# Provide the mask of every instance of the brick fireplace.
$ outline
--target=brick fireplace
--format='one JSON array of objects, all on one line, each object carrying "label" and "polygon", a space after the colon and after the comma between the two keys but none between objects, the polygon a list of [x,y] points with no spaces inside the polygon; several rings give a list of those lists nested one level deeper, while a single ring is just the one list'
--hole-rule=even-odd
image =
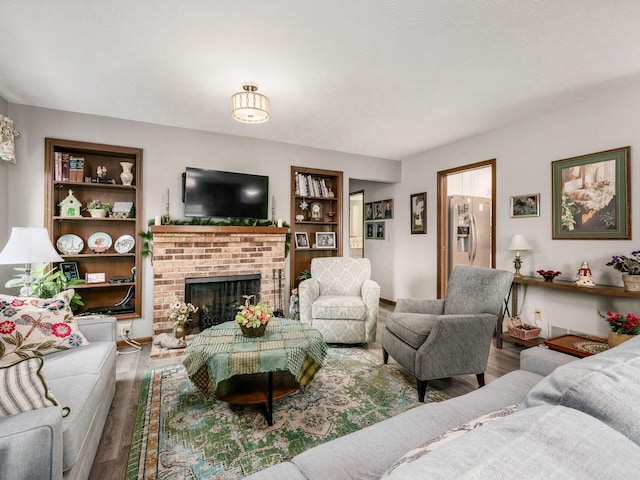
[{"label": "brick fireplace", "polygon": [[260,287],[263,301],[271,305],[278,294],[278,283],[273,277],[273,270],[281,269],[284,275],[285,263],[285,244],[288,228],[264,227],[207,226],[186,225],[167,225],[150,227],[153,236],[153,335],[173,331],[173,325],[168,319],[170,312],[170,304],[174,297],[184,299],[185,289],[185,278],[218,277],[236,275],[261,274]]}]

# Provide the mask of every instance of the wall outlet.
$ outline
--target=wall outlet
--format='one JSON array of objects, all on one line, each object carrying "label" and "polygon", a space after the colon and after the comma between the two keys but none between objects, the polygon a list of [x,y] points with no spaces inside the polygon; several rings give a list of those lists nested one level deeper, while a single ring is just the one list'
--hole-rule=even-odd
[{"label": "wall outlet", "polygon": [[121,323],[119,324],[120,328],[120,336],[124,338],[132,333],[132,324],[130,323]]}]

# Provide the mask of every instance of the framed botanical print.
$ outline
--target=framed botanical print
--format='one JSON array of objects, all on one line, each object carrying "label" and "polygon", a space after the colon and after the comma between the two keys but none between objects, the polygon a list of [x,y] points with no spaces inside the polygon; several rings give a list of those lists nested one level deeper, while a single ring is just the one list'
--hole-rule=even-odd
[{"label": "framed botanical print", "polygon": [[419,193],[410,195],[411,228],[411,234],[427,234],[426,223],[426,192]]},{"label": "framed botanical print", "polygon": [[552,162],[552,223],[553,239],[631,239],[630,203],[631,199],[629,165],[630,146]]},{"label": "framed botanical print", "polygon": [[511,198],[511,203],[510,210],[512,218],[533,217],[540,215],[539,205],[540,201],[539,199],[540,195],[537,193],[535,194],[528,194],[513,196]]}]

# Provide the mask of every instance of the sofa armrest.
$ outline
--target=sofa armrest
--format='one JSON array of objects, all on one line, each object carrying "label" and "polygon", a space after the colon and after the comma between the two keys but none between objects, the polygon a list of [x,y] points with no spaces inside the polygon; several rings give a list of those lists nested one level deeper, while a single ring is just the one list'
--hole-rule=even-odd
[{"label": "sofa armrest", "polygon": [[115,317],[87,316],[85,317],[76,317],[76,320],[81,331],[85,335],[89,342],[108,341],[117,341],[116,326],[116,321]]},{"label": "sofa armrest", "polygon": [[15,480],[31,478],[36,479],[48,479],[61,480],[63,465],[62,408],[58,406],[54,406],[0,418],[0,477],[4,480]]},{"label": "sofa armrest", "polygon": [[300,322],[305,323],[312,324],[312,304],[320,296],[320,289],[319,282],[312,277],[301,282],[298,286],[299,299],[300,317]]},{"label": "sofa armrest", "polygon": [[522,351],[520,355],[520,369],[524,370],[544,376],[548,375],[558,367],[565,364],[578,360],[578,358],[567,354],[541,347],[532,347]]},{"label": "sofa armrest", "polygon": [[442,315],[444,311],[444,299],[419,299],[399,298],[396,303],[395,312],[413,313],[417,313],[437,315]]}]

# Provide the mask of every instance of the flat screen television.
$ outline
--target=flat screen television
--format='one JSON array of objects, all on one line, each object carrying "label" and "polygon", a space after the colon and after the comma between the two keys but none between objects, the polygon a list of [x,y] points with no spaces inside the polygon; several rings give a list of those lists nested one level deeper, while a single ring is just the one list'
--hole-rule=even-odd
[{"label": "flat screen television", "polygon": [[243,218],[264,219],[268,218],[268,187],[269,177],[265,176],[187,167],[183,177],[183,201],[185,205],[185,217],[224,218]]}]

